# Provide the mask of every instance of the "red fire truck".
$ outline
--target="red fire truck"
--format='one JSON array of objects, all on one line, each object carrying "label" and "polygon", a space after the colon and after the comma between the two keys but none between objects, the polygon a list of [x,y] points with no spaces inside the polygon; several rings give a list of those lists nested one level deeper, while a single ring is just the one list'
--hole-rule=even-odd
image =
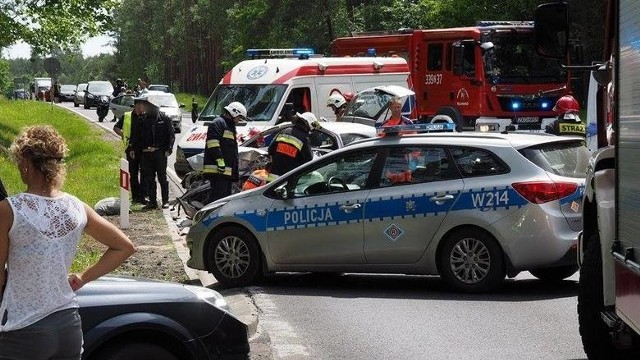
[{"label": "red fire truck", "polygon": [[[640,221],[640,114],[640,52],[640,2],[628,0],[608,0],[604,33],[605,46],[603,62],[594,66],[592,75],[600,85],[598,95],[588,99],[597,103],[598,141],[600,148],[593,153],[588,166],[583,206],[583,232],[578,245],[580,272],[580,284],[578,298],[578,314],[580,331],[585,351],[589,359],[640,359]],[[563,39],[568,32],[568,6],[562,3],[540,5],[536,13],[536,50],[548,56],[563,58],[565,46],[557,39]]]},{"label": "red fire truck", "polygon": [[570,73],[560,66],[560,60],[537,56],[533,48],[533,22],[495,22],[483,21],[473,27],[421,30],[401,30],[396,32],[356,33],[350,37],[336,38],[331,45],[332,56],[403,56],[410,65],[412,81],[416,95],[418,114],[421,120],[428,120],[439,114],[448,115],[459,125],[466,127],[486,124],[493,130],[502,130],[510,124],[520,129],[540,130],[555,119],[552,109],[557,99],[570,92]]}]

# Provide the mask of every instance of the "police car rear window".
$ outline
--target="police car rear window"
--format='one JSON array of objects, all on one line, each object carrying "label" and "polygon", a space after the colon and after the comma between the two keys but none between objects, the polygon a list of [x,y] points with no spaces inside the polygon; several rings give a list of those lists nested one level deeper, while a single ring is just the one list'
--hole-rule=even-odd
[{"label": "police car rear window", "polygon": [[484,149],[458,147],[460,148],[452,148],[451,153],[463,177],[469,177],[495,175],[508,173],[510,170],[508,166],[498,157],[494,154]]},{"label": "police car rear window", "polygon": [[543,144],[532,147],[521,149],[520,153],[539,167],[551,173],[561,176],[576,178],[584,178],[586,175],[586,169],[590,155],[588,150],[583,141],[579,141],[561,142],[556,142]]}]

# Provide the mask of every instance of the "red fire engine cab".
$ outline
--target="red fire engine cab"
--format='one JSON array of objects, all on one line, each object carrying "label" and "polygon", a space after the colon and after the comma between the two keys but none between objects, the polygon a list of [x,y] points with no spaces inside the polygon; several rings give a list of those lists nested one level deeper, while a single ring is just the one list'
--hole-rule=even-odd
[{"label": "red fire engine cab", "polygon": [[355,33],[350,37],[336,38],[331,45],[331,51],[333,56],[399,56],[405,58],[409,64],[417,103],[418,114],[421,120],[428,121],[436,115],[449,115],[457,125],[485,130],[503,130],[511,124],[517,129],[542,130],[555,119],[552,109],[556,99],[570,92],[570,73],[560,66],[561,60],[539,57],[534,50],[534,26],[532,21],[520,22],[507,21],[501,22],[483,21],[472,27],[420,30],[407,29],[394,32],[377,32]]}]

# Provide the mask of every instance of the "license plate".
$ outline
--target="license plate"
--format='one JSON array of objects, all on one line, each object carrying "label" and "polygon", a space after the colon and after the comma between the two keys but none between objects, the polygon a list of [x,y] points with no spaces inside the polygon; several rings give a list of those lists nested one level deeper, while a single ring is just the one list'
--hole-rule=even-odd
[{"label": "license plate", "polygon": [[540,122],[539,118],[537,117],[517,117],[516,119],[516,123],[521,124],[527,124],[536,123]]}]

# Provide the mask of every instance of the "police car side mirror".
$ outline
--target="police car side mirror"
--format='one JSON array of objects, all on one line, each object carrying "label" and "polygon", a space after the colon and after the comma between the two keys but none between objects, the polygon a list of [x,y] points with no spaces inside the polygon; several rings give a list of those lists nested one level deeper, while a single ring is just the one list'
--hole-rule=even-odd
[{"label": "police car side mirror", "polygon": [[283,187],[276,188],[274,191],[277,196],[282,199],[287,199],[288,197],[288,192],[285,186],[281,186]]}]

